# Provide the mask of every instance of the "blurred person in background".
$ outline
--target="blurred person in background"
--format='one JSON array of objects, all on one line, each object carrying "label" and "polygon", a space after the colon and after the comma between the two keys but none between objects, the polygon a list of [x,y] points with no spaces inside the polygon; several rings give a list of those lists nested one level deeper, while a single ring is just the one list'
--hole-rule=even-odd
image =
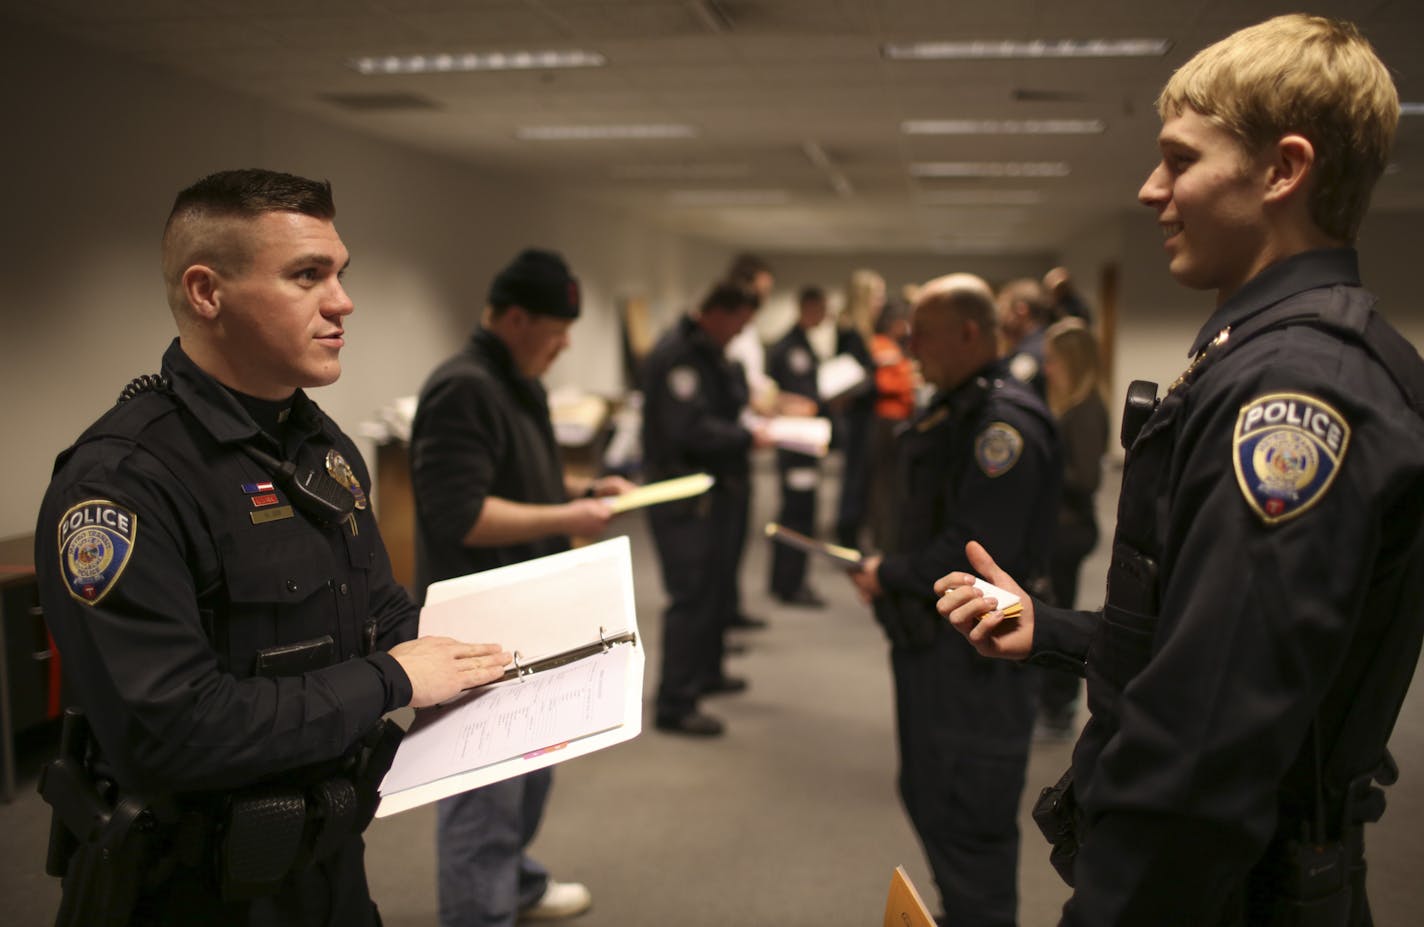
[{"label": "blurred person in background", "polygon": [[1040,281],[1029,278],[1020,278],[1005,283],[999,290],[997,298],[1003,357],[1007,358],[1007,370],[1016,378],[1032,387],[1042,398],[1047,393],[1043,373],[1045,329],[1050,320],[1052,310],[1049,298]]},{"label": "blurred person in background", "polygon": [[894,538],[895,432],[913,415],[919,380],[918,374],[907,352],[910,329],[910,303],[902,299],[888,300],[877,321],[869,350],[875,367],[875,402],[870,444],[870,492],[868,516],[871,528],[872,547],[882,551],[891,551]]},{"label": "blurred person in background", "polygon": [[[1109,429],[1108,413],[1102,396],[1097,340],[1080,318],[1070,317],[1053,324],[1046,330],[1044,370],[1048,405],[1058,423],[1064,463],[1062,490],[1049,574],[1054,603],[1066,608],[1074,608],[1081,564],[1096,545],[1099,533],[1095,512],[1095,497],[1101,481],[1101,462],[1107,448]],[[1064,740],[1073,736],[1075,707],[1080,686],[1077,674],[1045,667],[1040,688],[1038,729],[1041,739]]]},{"label": "blurred person in background", "polygon": [[[827,313],[826,296],[818,286],[806,286],[798,295],[798,318],[789,331],[768,350],[768,373],[777,384],[783,397],[800,396],[807,400],[810,413],[819,410],[817,374],[820,362],[807,335],[823,322]],[[778,448],[776,453],[782,504],[777,517],[778,523],[808,536],[815,536],[816,488],[820,478],[818,458],[792,450]],[[814,608],[824,607],[825,602],[806,582],[808,561],[806,553],[782,544],[773,544],[769,584],[772,595],[781,603]]]},{"label": "blurred person in background", "polygon": [[851,276],[846,293],[846,302],[838,319],[835,355],[847,354],[860,363],[865,371],[865,380],[861,386],[837,400],[839,441],[843,451],[843,473],[835,529],[836,543],[853,548],[861,548],[860,534],[866,520],[871,476],[870,444],[876,398],[875,383],[875,365],[870,350],[876,321],[885,304],[886,288],[884,277],[871,269],[857,269]]}]

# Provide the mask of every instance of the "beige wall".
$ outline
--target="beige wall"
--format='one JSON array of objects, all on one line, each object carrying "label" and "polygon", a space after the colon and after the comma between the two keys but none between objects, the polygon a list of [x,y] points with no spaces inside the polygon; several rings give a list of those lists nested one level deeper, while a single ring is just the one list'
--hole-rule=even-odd
[{"label": "beige wall", "polygon": [[[492,274],[525,244],[562,250],[584,282],[586,315],[574,331],[574,345],[549,375],[550,386],[574,384],[609,394],[621,388],[615,306],[624,296],[646,297],[659,325],[696,301],[729,258],[729,248],[673,235],[625,216],[542,198],[534,186],[372,140],[139,64],[11,30],[0,35],[0,112],[5,113],[6,139],[0,150],[6,186],[0,210],[0,424],[0,538],[30,531],[54,456],[108,405],[131,377],[154,370],[173,332],[157,271],[157,240],[175,190],[208,171],[229,167],[264,166],[331,179],[337,192],[339,229],[354,257],[347,281],[356,304],[341,382],[314,393],[318,401],[352,432],[385,402],[415,392],[427,371],[467,336]],[[768,335],[789,322],[790,295],[807,282],[838,292],[855,266],[876,267],[894,286],[953,270],[975,271],[996,282],[1064,261],[1095,299],[1099,268],[1110,261],[1122,267],[1114,406],[1129,379],[1172,380],[1183,365],[1185,349],[1211,308],[1208,296],[1183,290],[1170,281],[1150,213],[1126,203],[1120,224],[1084,230],[1062,255],[961,258],[931,255],[766,255],[777,268],[778,290],[760,324]],[[1424,344],[1424,302],[1416,293],[1413,236],[1417,214],[1381,214],[1367,222],[1361,242],[1365,272],[1389,316],[1417,344]]]},{"label": "beige wall", "polygon": [[573,383],[607,394],[622,390],[616,300],[643,295],[662,319],[724,268],[728,249],[669,234],[624,216],[543,199],[528,186],[261,106],[241,97],[133,63],[53,43],[42,36],[0,34],[0,112],[6,113],[7,141],[1,148],[7,182],[0,229],[0,430],[4,443],[0,507],[0,538],[29,532],[55,455],[110,404],[129,378],[154,370],[174,331],[158,273],[158,236],[176,190],[212,170],[253,165],[331,179],[338,204],[337,226],[354,259],[346,279],[355,304],[339,383],[313,392],[317,401],[351,432],[393,397],[415,393],[428,370],[467,338],[494,273],[522,247],[533,244],[562,250],[584,283],[585,309],[571,348],[550,373],[550,386]]}]

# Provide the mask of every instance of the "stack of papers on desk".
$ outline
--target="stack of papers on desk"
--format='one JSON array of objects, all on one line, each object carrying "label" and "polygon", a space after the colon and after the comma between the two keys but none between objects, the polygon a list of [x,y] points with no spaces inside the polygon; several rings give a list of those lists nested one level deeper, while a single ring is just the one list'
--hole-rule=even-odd
[{"label": "stack of papers on desk", "polygon": [[509,680],[475,688],[444,706],[419,710],[382,784],[378,816],[389,815],[630,740],[641,732],[644,653],[637,631],[628,538],[622,537],[554,555],[431,585],[421,614],[420,634],[447,636],[473,643],[498,643],[517,656]]}]

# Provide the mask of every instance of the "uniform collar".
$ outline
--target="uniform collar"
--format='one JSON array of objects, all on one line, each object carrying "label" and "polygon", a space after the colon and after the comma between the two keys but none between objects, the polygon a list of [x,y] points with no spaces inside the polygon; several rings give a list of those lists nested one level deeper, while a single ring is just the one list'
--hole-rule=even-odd
[{"label": "uniform collar", "polygon": [[681,330],[689,342],[697,348],[715,357],[721,358],[725,357],[725,352],[706,332],[695,317],[691,315],[684,315],[680,321]]},{"label": "uniform collar", "polygon": [[[241,443],[250,441],[262,431],[238,401],[224,386],[194,363],[182,349],[176,337],[163,355],[162,372],[171,385],[174,396],[193,413],[197,421],[218,441],[224,443]],[[290,420],[295,434],[313,434],[320,430],[320,418],[316,405],[299,388],[294,396]]]},{"label": "uniform collar", "polygon": [[938,391],[928,404],[926,412],[940,405],[949,405],[956,408],[964,405],[973,397],[983,393],[991,383],[1005,379],[1005,362],[997,358],[978,370],[952,389]]},{"label": "uniform collar", "polygon": [[1197,357],[1222,330],[1238,325],[1260,311],[1299,293],[1314,289],[1336,285],[1359,286],[1358,255],[1354,248],[1334,248],[1302,252],[1270,266],[1253,277],[1214,312],[1199,332],[1188,353],[1189,357]]}]

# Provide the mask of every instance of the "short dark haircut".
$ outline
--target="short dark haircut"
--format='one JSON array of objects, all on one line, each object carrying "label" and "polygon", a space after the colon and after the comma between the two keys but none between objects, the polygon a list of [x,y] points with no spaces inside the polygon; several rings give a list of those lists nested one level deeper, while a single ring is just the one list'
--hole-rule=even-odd
[{"label": "short dark haircut", "polygon": [[734,258],[725,276],[725,281],[746,287],[750,285],[760,273],[772,273],[769,263],[752,253],[741,253]]},{"label": "short dark haircut", "polygon": [[170,226],[177,217],[195,213],[215,217],[255,217],[263,213],[277,211],[294,212],[329,221],[335,218],[335,209],[330,182],[317,181],[290,174],[261,169],[239,169],[210,174],[181,191],[176,198],[167,222]]},{"label": "short dark haircut", "polygon": [[703,299],[699,309],[702,314],[710,311],[733,312],[745,308],[758,309],[761,300],[755,293],[741,286],[729,283],[721,283],[714,286]]},{"label": "short dark haircut", "polygon": [[330,183],[262,169],[243,169],[212,173],[178,193],[165,225],[162,241],[162,266],[169,304],[176,314],[185,304],[180,282],[185,269],[195,263],[210,265],[225,273],[242,273],[252,259],[252,242],[241,230],[241,224],[273,211],[303,214],[325,222],[334,220],[335,208]]},{"label": "short dark haircut", "polygon": [[798,306],[814,301],[819,302],[826,302],[825,292],[821,287],[814,285],[809,285],[802,288],[798,295]]}]

